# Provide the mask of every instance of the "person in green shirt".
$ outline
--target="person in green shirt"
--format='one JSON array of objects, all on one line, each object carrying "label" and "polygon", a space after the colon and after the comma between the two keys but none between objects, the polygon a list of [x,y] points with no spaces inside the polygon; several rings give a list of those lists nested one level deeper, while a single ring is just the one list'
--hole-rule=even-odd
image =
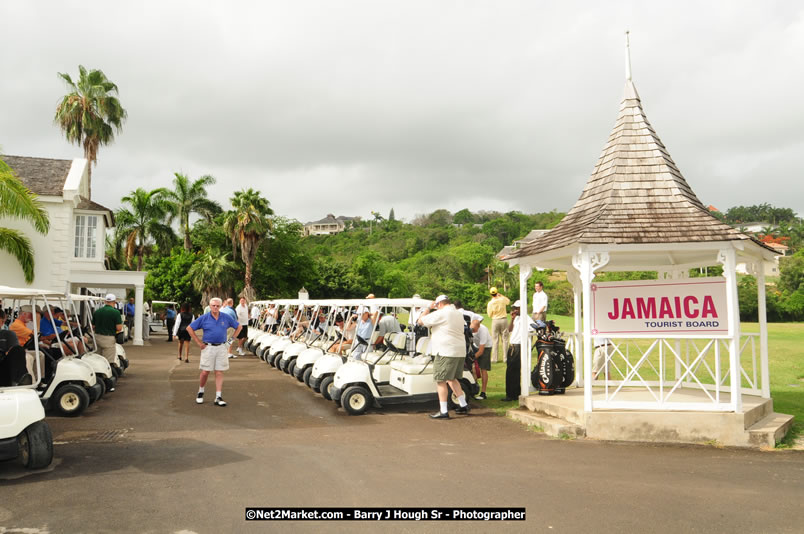
[{"label": "person in green shirt", "polygon": [[116,355],[116,334],[122,331],[122,316],[115,306],[116,296],[110,292],[105,299],[106,305],[96,310],[93,314],[92,322],[95,332],[95,338],[97,342],[99,352],[111,363],[113,363]]}]

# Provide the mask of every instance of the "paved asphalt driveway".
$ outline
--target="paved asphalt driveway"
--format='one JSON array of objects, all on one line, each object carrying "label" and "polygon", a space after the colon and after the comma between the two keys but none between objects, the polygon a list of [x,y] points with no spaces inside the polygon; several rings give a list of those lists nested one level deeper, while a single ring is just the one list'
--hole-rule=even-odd
[{"label": "paved asphalt driveway", "polygon": [[[695,446],[672,446],[553,440],[481,408],[479,404],[469,417],[433,422],[425,415],[436,407],[410,407],[352,418],[292,378],[250,356],[233,361],[224,386],[228,408],[213,407],[209,381],[207,403],[196,406],[198,348],[191,364],[179,363],[173,354],[176,346],[154,336],[151,347],[126,347],[133,365],[116,390],[76,419],[48,417],[56,443],[55,462],[46,471],[29,473],[12,462],[0,463],[0,532],[170,532],[361,531],[442,532],[455,529],[473,532],[802,532],[802,503],[804,499],[804,454],[798,451],[759,452]],[[500,523],[385,522],[245,522],[245,506],[286,507],[526,507],[528,521]]]}]

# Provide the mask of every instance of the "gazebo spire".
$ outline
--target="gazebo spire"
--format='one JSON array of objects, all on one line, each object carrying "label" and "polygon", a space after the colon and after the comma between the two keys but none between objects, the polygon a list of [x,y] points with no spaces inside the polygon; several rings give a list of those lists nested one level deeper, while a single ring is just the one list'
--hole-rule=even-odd
[{"label": "gazebo spire", "polygon": [[691,242],[748,240],[752,239],[712,216],[691,189],[648,120],[631,77],[629,32],[626,32],[626,82],[617,120],[600,157],[580,197],[558,225],[545,234],[521,245],[510,257],[522,257],[575,244],[689,243]]},{"label": "gazebo spire", "polygon": [[625,60],[626,80],[630,82],[632,79],[631,67],[630,52],[630,41],[629,37],[630,31],[626,29],[625,35],[626,39]]}]

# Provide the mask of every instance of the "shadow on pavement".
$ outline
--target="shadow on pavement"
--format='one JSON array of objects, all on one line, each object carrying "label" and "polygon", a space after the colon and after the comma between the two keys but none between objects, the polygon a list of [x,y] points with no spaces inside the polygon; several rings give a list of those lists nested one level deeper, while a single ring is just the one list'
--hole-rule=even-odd
[{"label": "shadow on pavement", "polygon": [[25,482],[33,476],[38,480],[57,480],[109,473],[124,470],[134,470],[146,474],[169,475],[199,469],[207,469],[252,459],[250,457],[216,445],[192,439],[168,439],[164,440],[108,443],[76,442],[58,444],[56,450],[57,456],[47,469],[36,471],[27,471],[17,462],[12,461],[0,463],[0,480],[5,485],[12,485]]}]

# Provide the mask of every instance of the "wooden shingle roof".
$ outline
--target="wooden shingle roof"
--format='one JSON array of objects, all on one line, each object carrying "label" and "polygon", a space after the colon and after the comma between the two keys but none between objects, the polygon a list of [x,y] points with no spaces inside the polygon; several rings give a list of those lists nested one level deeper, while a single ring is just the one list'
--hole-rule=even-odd
[{"label": "wooden shingle roof", "polygon": [[3,155],[2,158],[15,173],[27,188],[38,195],[62,196],[64,185],[73,162],[72,160],[53,159]]},{"label": "wooden shingle roof", "polygon": [[751,238],[712,216],[691,189],[648,120],[633,82],[628,79],[617,120],[604,149],[579,199],[559,224],[547,233],[521,245],[509,258],[523,257],[541,253],[579,243],[589,244],[682,243],[717,241],[747,240]]}]

